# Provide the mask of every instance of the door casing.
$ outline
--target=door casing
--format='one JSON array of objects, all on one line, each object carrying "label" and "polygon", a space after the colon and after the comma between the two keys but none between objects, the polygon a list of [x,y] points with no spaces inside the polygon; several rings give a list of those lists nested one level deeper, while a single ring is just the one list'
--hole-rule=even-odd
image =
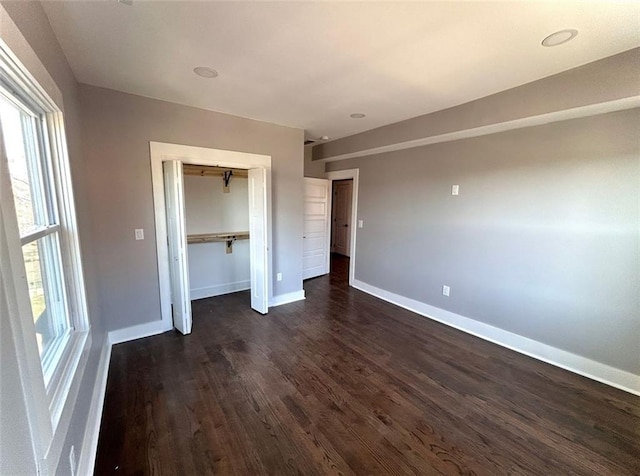
[{"label": "door casing", "polygon": [[179,160],[184,164],[188,164],[247,169],[258,168],[265,168],[267,204],[266,208],[267,242],[267,268],[265,273],[267,278],[267,292],[269,304],[273,300],[272,266],[272,227],[271,204],[271,156],[241,152],[191,146],[150,141],[150,152],[152,179],[152,187],[154,207],[156,244],[162,327],[165,331],[173,328],[173,322],[171,308],[171,293],[168,250],[166,245],[167,233],[165,207],[163,172],[162,162],[168,160]]},{"label": "door casing", "polygon": [[[325,177],[331,181],[329,190],[333,190],[333,181],[338,180],[353,179],[351,213],[351,238],[349,272],[349,286],[353,286],[353,282],[355,278],[356,250],[356,239],[358,227],[358,201],[359,179],[359,168],[328,172],[325,173]],[[327,253],[330,254],[330,240],[327,241]],[[332,203],[329,203],[329,210],[332,206]],[[332,197],[330,193],[330,202]]]}]

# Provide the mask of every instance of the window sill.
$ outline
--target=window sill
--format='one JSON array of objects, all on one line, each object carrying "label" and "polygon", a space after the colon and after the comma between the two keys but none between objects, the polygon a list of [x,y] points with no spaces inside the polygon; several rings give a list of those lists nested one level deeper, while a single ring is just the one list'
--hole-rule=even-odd
[{"label": "window sill", "polygon": [[90,331],[80,331],[72,334],[67,350],[60,365],[64,370],[55,385],[51,390],[49,407],[53,434],[43,462],[42,474],[55,474],[73,415],[81,383],[84,376],[92,342]]}]

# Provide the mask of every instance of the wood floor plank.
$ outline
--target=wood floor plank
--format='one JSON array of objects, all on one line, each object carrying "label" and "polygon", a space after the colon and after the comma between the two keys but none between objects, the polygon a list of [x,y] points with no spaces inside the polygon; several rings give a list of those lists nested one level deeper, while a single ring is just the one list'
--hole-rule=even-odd
[{"label": "wood floor plank", "polygon": [[113,346],[95,473],[101,475],[190,475],[327,474],[346,475],[391,474],[467,474],[640,475],[640,398],[559,369],[429,320],[348,287],[348,259],[332,257],[332,274],[305,282],[306,300],[274,308],[265,317],[251,311],[247,291],[193,302],[193,334],[184,337],[174,332]]}]

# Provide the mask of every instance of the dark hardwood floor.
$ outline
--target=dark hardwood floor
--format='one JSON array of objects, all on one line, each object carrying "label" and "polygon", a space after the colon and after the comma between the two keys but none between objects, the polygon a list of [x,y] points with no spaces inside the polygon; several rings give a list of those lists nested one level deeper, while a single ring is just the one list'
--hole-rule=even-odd
[{"label": "dark hardwood floor", "polygon": [[368,474],[529,474],[552,475],[591,474],[640,474],[640,398],[553,367],[421,317],[348,287],[346,259],[333,259],[334,273],[305,282],[307,301],[280,306],[264,317],[250,310],[248,292],[193,302],[193,333],[186,337],[173,332],[113,347],[95,474],[147,475]]}]

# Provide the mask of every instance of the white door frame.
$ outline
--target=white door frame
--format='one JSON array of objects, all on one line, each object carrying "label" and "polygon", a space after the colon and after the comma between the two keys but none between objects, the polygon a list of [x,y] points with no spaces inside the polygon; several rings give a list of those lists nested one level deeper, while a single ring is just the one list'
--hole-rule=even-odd
[{"label": "white door frame", "polygon": [[166,243],[167,237],[164,186],[162,162],[166,160],[180,160],[184,164],[191,164],[245,169],[256,168],[264,168],[266,173],[267,201],[266,219],[267,229],[267,295],[271,303],[273,287],[271,281],[272,258],[271,201],[271,156],[249,153],[191,146],[150,141],[150,149],[153,201],[154,207],[157,256],[162,324],[163,330],[169,330],[173,328],[173,323],[171,309],[171,294],[168,251]]},{"label": "white door frame", "polygon": [[[355,278],[356,239],[357,231],[357,212],[358,200],[359,178],[359,169],[348,169],[338,171],[326,172],[325,176],[330,182],[330,190],[333,191],[333,181],[349,179],[353,179],[351,214],[350,241],[350,255],[349,278],[349,286],[353,286],[353,282]],[[332,211],[332,205],[333,193],[330,193],[328,208]],[[330,238],[327,245],[327,256],[330,256]],[[331,222],[331,217],[329,221]]]}]

